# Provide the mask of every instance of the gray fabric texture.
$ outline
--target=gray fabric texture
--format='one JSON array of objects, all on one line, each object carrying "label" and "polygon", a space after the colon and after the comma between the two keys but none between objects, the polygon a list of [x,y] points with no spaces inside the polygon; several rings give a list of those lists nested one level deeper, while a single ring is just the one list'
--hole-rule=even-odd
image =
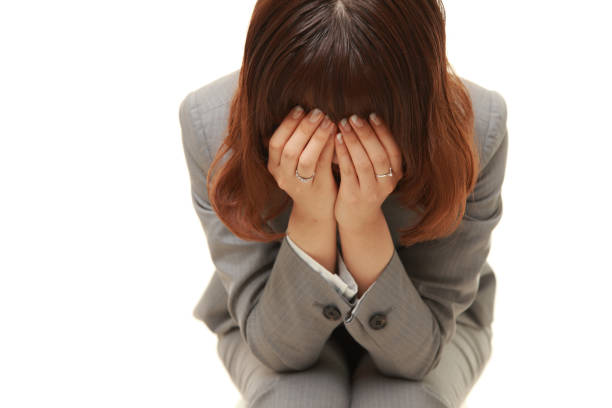
[{"label": "gray fabric texture", "polygon": [[[292,249],[286,238],[278,242],[263,243],[240,240],[221,222],[210,206],[205,182],[207,170],[224,137],[231,99],[236,88],[239,71],[234,71],[189,93],[180,104],[179,114],[184,152],[191,183],[192,202],[205,233],[214,269],[210,280],[193,311],[194,316],[221,338],[226,335],[238,336],[257,362],[278,374],[312,370],[326,353],[331,355],[328,341],[335,330],[341,327],[358,346],[367,352],[368,359],[381,375],[412,381],[423,381],[440,365],[444,350],[454,348],[451,344],[460,324],[476,331],[489,330],[493,320],[496,282],[494,271],[487,261],[493,230],[502,217],[502,185],[504,178],[508,145],[506,102],[499,93],[462,79],[470,94],[475,115],[475,136],[478,140],[481,168],[474,193],[467,200],[466,214],[457,230],[447,237],[405,247],[399,244],[399,228],[416,222],[417,213],[400,206],[395,195],[391,194],[383,204],[382,209],[391,231],[395,249],[393,256],[373,285],[366,291],[358,305],[346,299]],[[285,232],[291,211],[290,207],[268,224],[276,231]],[[372,319],[382,315],[385,319],[385,327],[377,327]],[[330,307],[339,311],[340,318],[332,318],[329,313]],[[472,366],[473,372],[479,371],[477,366]]]}]

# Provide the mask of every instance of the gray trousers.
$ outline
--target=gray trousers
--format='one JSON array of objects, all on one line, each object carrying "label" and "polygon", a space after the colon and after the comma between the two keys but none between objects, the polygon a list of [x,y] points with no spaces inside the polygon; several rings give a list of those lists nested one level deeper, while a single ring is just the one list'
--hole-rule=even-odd
[{"label": "gray trousers", "polygon": [[218,337],[217,352],[233,382],[247,402],[249,408],[403,408],[459,408],[480,376],[491,355],[492,328],[478,329],[458,322],[456,333],[443,351],[439,365],[420,382],[384,376],[378,372],[366,350],[354,341],[342,324],[334,331],[324,346],[319,361],[307,370],[288,373],[278,373],[265,366],[254,357],[241,337],[237,328]]}]

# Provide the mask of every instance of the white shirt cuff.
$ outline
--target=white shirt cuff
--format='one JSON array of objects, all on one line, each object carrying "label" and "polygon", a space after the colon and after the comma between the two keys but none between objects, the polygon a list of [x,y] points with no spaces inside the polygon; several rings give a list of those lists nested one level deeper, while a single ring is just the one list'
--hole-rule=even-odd
[{"label": "white shirt cuff", "polygon": [[295,244],[287,233],[286,238],[291,246],[301,258],[305,261],[326,280],[335,287],[336,291],[350,301],[357,293],[358,290],[357,285],[353,277],[348,270],[339,251],[337,254],[337,261],[336,265],[338,269],[338,274],[335,274],[325,268]]}]

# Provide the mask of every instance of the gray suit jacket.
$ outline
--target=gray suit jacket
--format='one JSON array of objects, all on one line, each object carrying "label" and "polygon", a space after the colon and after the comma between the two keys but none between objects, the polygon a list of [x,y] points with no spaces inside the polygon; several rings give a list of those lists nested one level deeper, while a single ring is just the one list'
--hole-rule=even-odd
[{"label": "gray suit jacket", "polygon": [[[471,96],[475,115],[475,137],[479,138],[481,169],[474,193],[467,201],[466,213],[458,229],[451,236],[406,247],[399,245],[398,228],[416,223],[417,214],[400,206],[392,193],[382,205],[395,245],[395,252],[375,283],[364,295],[356,311],[352,302],[343,296],[294,251],[285,238],[279,242],[262,243],[240,240],[221,222],[210,206],[205,181],[209,166],[224,137],[230,102],[237,85],[238,69],[191,92],[180,103],[179,113],[184,151],[191,184],[192,202],[205,233],[215,270],[193,314],[219,336],[237,327],[253,354],[264,364],[277,372],[307,369],[317,361],[324,344],[337,326],[343,324],[350,335],[369,352],[378,369],[386,375],[419,380],[438,365],[441,352],[455,332],[457,322],[477,327],[491,325],[493,318],[496,278],[487,260],[493,230],[502,216],[501,190],[505,172],[508,144],[506,120],[506,103],[500,94],[462,78]],[[268,224],[276,231],[285,232],[291,211],[290,207]]]}]

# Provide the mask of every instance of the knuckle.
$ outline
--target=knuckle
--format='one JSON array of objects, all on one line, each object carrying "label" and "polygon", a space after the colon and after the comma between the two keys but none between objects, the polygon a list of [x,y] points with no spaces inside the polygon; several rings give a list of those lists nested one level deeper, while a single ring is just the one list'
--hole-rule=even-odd
[{"label": "knuckle", "polygon": [[307,127],[308,125],[304,123],[306,122],[301,122],[299,126],[296,128],[291,137],[292,138],[298,138],[302,139],[306,138],[307,140],[307,136],[311,134],[313,132]]},{"label": "knuckle", "polygon": [[286,178],[282,177],[280,177],[275,180],[277,180],[277,184],[282,190],[287,191],[287,187]]},{"label": "knuckle", "polygon": [[298,164],[299,168],[308,169],[310,169],[315,166],[315,162],[311,156],[302,155],[299,160]]},{"label": "knuckle", "polygon": [[277,151],[283,148],[283,143],[280,141],[276,140],[272,140],[269,144],[269,149]]},{"label": "knuckle", "polygon": [[382,169],[387,168],[388,165],[385,157],[378,155],[377,154],[372,160],[376,168],[380,168]]},{"label": "knuckle", "polygon": [[297,150],[297,149],[290,147],[285,147],[283,150],[282,154],[283,158],[290,160],[293,160],[297,159],[299,153]]},{"label": "knuckle", "polygon": [[316,132],[311,139],[310,143],[320,144],[321,145],[325,145],[328,139],[328,134],[324,132]]},{"label": "knuckle", "polygon": [[358,170],[365,171],[369,170],[371,166],[367,161],[363,160],[357,160],[356,164],[355,165]]}]

